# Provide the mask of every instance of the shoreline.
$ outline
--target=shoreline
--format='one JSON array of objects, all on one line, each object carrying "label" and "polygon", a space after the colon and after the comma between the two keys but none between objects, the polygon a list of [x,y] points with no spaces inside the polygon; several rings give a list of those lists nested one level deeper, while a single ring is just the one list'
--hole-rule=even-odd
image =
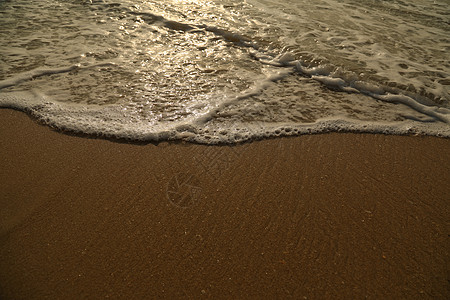
[{"label": "shoreline", "polygon": [[48,127],[37,124],[22,112],[6,109],[0,109],[1,144],[0,187],[2,191],[0,215],[0,299],[87,298],[196,298],[203,297],[226,298],[273,297],[316,298],[400,298],[445,299],[450,296],[447,278],[449,257],[448,238],[448,200],[450,196],[450,140],[442,137],[344,133],[331,133],[268,139],[228,146],[201,145],[181,142],[131,143],[59,133]]}]

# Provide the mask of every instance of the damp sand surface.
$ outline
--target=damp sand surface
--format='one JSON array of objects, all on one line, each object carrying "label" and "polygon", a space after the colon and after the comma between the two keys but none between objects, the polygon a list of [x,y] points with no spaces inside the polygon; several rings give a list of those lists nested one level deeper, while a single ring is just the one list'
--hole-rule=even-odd
[{"label": "damp sand surface", "polygon": [[448,139],[431,137],[391,136],[372,134],[326,134],[264,140],[232,146],[210,146],[185,143],[131,144],[66,135],[37,124],[21,112],[0,109],[0,299],[98,299],[107,297],[125,299],[162,298],[273,298],[344,299],[368,297],[374,299],[448,299],[448,211],[450,162],[450,143]]}]

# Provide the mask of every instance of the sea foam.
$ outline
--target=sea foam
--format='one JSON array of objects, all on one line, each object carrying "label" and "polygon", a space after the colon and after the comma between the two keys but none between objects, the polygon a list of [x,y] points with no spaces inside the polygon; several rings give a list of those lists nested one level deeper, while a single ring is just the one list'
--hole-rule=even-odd
[{"label": "sea foam", "polygon": [[[0,93],[0,106],[22,110],[28,112],[44,123],[61,130],[111,138],[158,142],[168,140],[182,140],[210,144],[233,143],[272,137],[331,132],[350,132],[396,134],[420,134],[450,137],[450,110],[433,106],[426,106],[407,96],[387,93],[382,88],[365,84],[353,85],[341,78],[333,77],[322,69],[317,72],[317,68],[307,69],[301,66],[302,62],[293,60],[292,54],[284,54],[270,63],[280,66],[276,72],[271,73],[248,89],[238,95],[224,97],[209,107],[207,111],[176,122],[159,122],[155,124],[136,118],[134,113],[119,105],[94,105],[88,106],[76,104],[59,103],[37,92],[10,92]],[[259,95],[273,83],[281,80],[295,72],[305,74],[328,87],[348,92],[368,95],[374,99],[392,103],[399,103],[409,107],[429,118],[411,117],[401,122],[367,122],[355,120],[343,116],[320,118],[313,122],[302,124],[287,121],[281,122],[211,122],[222,110],[251,97]],[[6,87],[35,77],[66,72],[80,67],[78,65],[63,68],[38,70],[1,81],[0,86]],[[237,113],[246,114],[242,110]],[[285,120],[291,119],[286,115]],[[310,75],[319,73],[323,75]]]}]

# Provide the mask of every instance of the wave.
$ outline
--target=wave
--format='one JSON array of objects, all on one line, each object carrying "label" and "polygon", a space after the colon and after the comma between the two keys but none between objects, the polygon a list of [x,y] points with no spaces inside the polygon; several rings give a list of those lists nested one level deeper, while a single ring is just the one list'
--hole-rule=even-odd
[{"label": "wave", "polygon": [[[206,112],[175,122],[160,122],[150,125],[148,121],[135,119],[132,112],[127,112],[121,105],[93,105],[65,104],[56,102],[37,92],[8,92],[0,94],[0,106],[26,111],[42,122],[57,129],[109,138],[158,142],[169,140],[181,140],[209,144],[235,143],[270,137],[332,132],[350,132],[396,134],[417,134],[450,137],[450,110],[441,107],[424,105],[413,98],[400,94],[394,94],[387,92],[381,87],[358,82],[349,82],[342,78],[333,77],[325,68],[306,68],[288,52],[272,60],[268,64],[277,65],[280,69],[257,82],[250,88],[236,96],[226,97],[208,108]],[[319,82],[329,88],[339,90],[345,93],[359,93],[368,95],[375,100],[404,104],[428,118],[419,118],[411,117],[410,120],[399,122],[367,122],[352,120],[342,116],[318,119],[314,122],[302,124],[290,122],[255,122],[227,124],[220,123],[215,126],[205,126],[227,107],[259,94],[272,83],[279,81],[297,72]],[[2,88],[36,77],[70,71],[81,66],[70,66],[64,68],[37,70],[16,76],[0,82]],[[110,66],[114,64],[101,64]],[[95,66],[83,67],[90,68]]]},{"label": "wave", "polygon": [[[445,89],[441,94],[403,84],[398,79],[388,80],[366,75],[371,69],[350,67],[358,64],[334,55],[315,60],[311,54],[314,48],[304,51],[310,35],[317,37],[319,32],[303,33],[301,42],[293,47],[285,34],[278,41],[275,34],[251,34],[259,25],[265,32],[275,28],[285,33],[284,23],[277,28],[271,25],[270,10],[265,10],[262,14],[253,7],[252,29],[237,21],[237,26],[220,26],[220,22],[208,23],[186,15],[179,10],[163,15],[146,8],[105,1],[94,1],[87,11],[84,6],[66,27],[54,25],[62,36],[66,33],[70,42],[54,49],[51,43],[40,43],[35,35],[31,41],[25,40],[24,44],[31,44],[30,53],[40,55],[49,49],[57,54],[49,53],[43,61],[51,61],[53,67],[40,63],[24,72],[19,72],[14,68],[17,58],[13,48],[0,50],[7,55],[13,70],[6,79],[0,81],[0,106],[26,111],[42,122],[57,129],[104,137],[143,141],[182,140],[210,144],[241,142],[254,139],[336,131],[385,133],[390,134],[421,134],[450,137],[450,111],[445,102],[435,100],[446,96]],[[80,36],[89,41],[93,47],[79,55],[79,48],[62,47],[76,43]],[[237,13],[249,13],[246,5],[227,7],[231,11],[226,22],[232,22]],[[330,43],[340,43],[346,39],[339,39],[323,34]],[[275,21],[282,23],[290,17],[279,13]],[[354,56],[359,59],[367,49],[362,45]],[[34,58],[24,51],[22,61]],[[267,17],[267,25],[256,21],[261,17]],[[89,15],[90,25],[85,25],[84,15]],[[445,78],[445,71],[441,71],[436,77]],[[317,44],[319,52],[324,53],[326,49]],[[408,66],[401,64],[400,70],[407,70]],[[114,27],[105,21],[108,16]],[[294,9],[294,15],[303,13]],[[336,52],[345,56],[347,51]],[[107,96],[113,100],[101,100]],[[97,41],[101,38],[105,46]],[[70,98],[78,94],[77,100]]]}]

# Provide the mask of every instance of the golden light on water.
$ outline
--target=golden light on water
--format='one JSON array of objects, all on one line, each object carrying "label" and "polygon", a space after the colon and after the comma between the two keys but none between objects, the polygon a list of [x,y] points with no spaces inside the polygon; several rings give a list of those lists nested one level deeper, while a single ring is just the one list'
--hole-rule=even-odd
[{"label": "golden light on water", "polygon": [[[331,6],[305,5],[304,0],[256,0],[248,1],[226,0],[188,0],[142,1],[125,0],[118,2],[97,0],[88,5],[89,1],[63,1],[56,7],[48,0],[38,5],[25,1],[21,11],[5,1],[4,7],[9,7],[4,19],[0,18],[1,36],[4,42],[0,47],[0,55],[6,68],[0,78],[43,68],[52,70],[79,64],[80,68],[69,73],[45,74],[23,82],[16,89],[41,90],[48,99],[63,103],[74,103],[91,107],[95,105],[126,108],[127,114],[109,118],[103,124],[115,123],[116,130],[132,119],[129,130],[134,131],[137,123],[146,125],[178,121],[189,123],[201,113],[209,113],[208,125],[222,127],[229,122],[244,130],[248,122],[312,123],[324,118],[345,116],[357,120],[393,121],[409,119],[431,122],[431,118],[414,111],[406,112],[370,98],[369,93],[385,96],[384,85],[391,89],[386,91],[440,100],[444,105],[448,104],[447,64],[444,41],[448,34],[447,25],[438,21],[445,6],[426,12],[419,27],[409,21],[408,10],[398,10],[397,18],[389,18],[388,9],[379,10],[377,6],[393,6],[386,1],[375,5],[369,1],[358,3],[373,14],[343,6],[336,0],[326,0]],[[416,30],[404,32],[406,26],[395,27],[399,20]],[[37,11],[52,11],[49,15],[36,14]],[[277,76],[286,70],[286,76]],[[73,117],[83,118],[82,114]]]}]

